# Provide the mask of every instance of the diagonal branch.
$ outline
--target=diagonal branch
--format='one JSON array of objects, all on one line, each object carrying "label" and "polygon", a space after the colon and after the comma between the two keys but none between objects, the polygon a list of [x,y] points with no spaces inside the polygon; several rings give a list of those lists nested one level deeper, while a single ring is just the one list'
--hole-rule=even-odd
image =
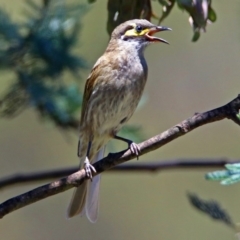
[{"label": "diagonal branch", "polygon": [[[236,124],[240,125],[240,121],[238,117],[240,106],[240,94],[239,96],[227,104],[221,107],[202,113],[198,113],[164,132],[149,139],[139,144],[141,151],[140,155],[142,155],[161,147],[179,137],[184,135],[200,126],[227,118],[233,120]],[[45,198],[59,193],[67,190],[74,187],[82,184],[87,179],[84,168],[75,173],[61,179],[57,181],[42,186],[20,195],[12,198],[0,204],[0,218],[3,218],[7,214],[21,208]],[[130,150],[126,150],[117,153],[111,154],[101,160],[95,163],[94,166],[97,172],[95,175],[114,167],[122,163],[130,160],[136,157],[132,154]]]}]

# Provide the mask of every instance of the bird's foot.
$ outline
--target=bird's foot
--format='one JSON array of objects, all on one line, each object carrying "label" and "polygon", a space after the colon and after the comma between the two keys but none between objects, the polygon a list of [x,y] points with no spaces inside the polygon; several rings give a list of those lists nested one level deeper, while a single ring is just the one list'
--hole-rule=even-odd
[{"label": "bird's foot", "polygon": [[137,160],[139,159],[139,155],[141,151],[138,145],[132,141],[128,139],[121,137],[120,137],[116,135],[114,137],[115,139],[123,141],[127,143],[129,148],[133,154],[135,154],[137,158]]},{"label": "bird's foot", "polygon": [[129,148],[133,154],[135,154],[137,157],[137,161],[139,159],[139,155],[141,151],[138,145],[135,143],[131,141],[130,143],[129,141]]},{"label": "bird's foot", "polygon": [[96,169],[92,166],[94,165],[91,165],[89,160],[87,156],[84,162],[84,168],[86,172],[87,177],[91,179],[92,181],[92,176],[93,178],[92,173],[92,172],[96,173]]}]

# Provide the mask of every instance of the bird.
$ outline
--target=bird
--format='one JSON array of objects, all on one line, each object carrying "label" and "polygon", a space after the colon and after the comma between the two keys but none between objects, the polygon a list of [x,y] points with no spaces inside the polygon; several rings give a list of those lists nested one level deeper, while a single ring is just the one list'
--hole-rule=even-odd
[{"label": "bird", "polygon": [[113,31],[107,47],[103,55],[97,60],[90,73],[87,79],[84,90],[80,121],[78,149],[78,156],[80,160],[80,168],[84,168],[87,176],[90,180],[84,182],[79,186],[75,190],[67,211],[67,217],[70,218],[76,215],[86,215],[89,221],[93,223],[97,222],[99,205],[98,201],[99,197],[100,175],[92,176],[92,173],[96,171],[92,164],[103,158],[105,146],[111,138],[123,141],[127,143],[129,148],[137,157],[140,153],[140,149],[137,144],[130,140],[116,135],[122,127],[131,117],[136,109],[142,95],[147,80],[148,68],[144,55],[145,48],[152,43],[161,42],[169,44],[165,39],[154,36],[155,33],[172,29],[166,27],[158,26],[144,19],[134,19],[125,22],[117,26]]}]

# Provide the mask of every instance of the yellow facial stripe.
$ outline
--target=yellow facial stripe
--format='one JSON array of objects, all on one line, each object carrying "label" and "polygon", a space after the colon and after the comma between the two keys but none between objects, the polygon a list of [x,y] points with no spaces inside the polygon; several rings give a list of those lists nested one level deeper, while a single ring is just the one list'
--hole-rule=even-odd
[{"label": "yellow facial stripe", "polygon": [[127,36],[137,36],[135,37],[139,36],[142,36],[149,32],[149,29],[144,29],[140,32],[137,32],[135,28],[135,25],[133,25],[134,28],[127,31],[126,31],[124,35]]}]

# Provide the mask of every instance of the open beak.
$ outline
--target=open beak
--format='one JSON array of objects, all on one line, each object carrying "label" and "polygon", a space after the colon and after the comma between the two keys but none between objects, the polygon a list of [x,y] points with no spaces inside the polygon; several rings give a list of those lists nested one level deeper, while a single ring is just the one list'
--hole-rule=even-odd
[{"label": "open beak", "polygon": [[167,41],[161,38],[159,38],[152,35],[158,32],[165,31],[171,31],[172,29],[167,27],[157,26],[155,27],[150,28],[148,32],[147,32],[145,36],[146,36],[149,41],[154,42],[162,42],[168,44],[170,44]]}]

